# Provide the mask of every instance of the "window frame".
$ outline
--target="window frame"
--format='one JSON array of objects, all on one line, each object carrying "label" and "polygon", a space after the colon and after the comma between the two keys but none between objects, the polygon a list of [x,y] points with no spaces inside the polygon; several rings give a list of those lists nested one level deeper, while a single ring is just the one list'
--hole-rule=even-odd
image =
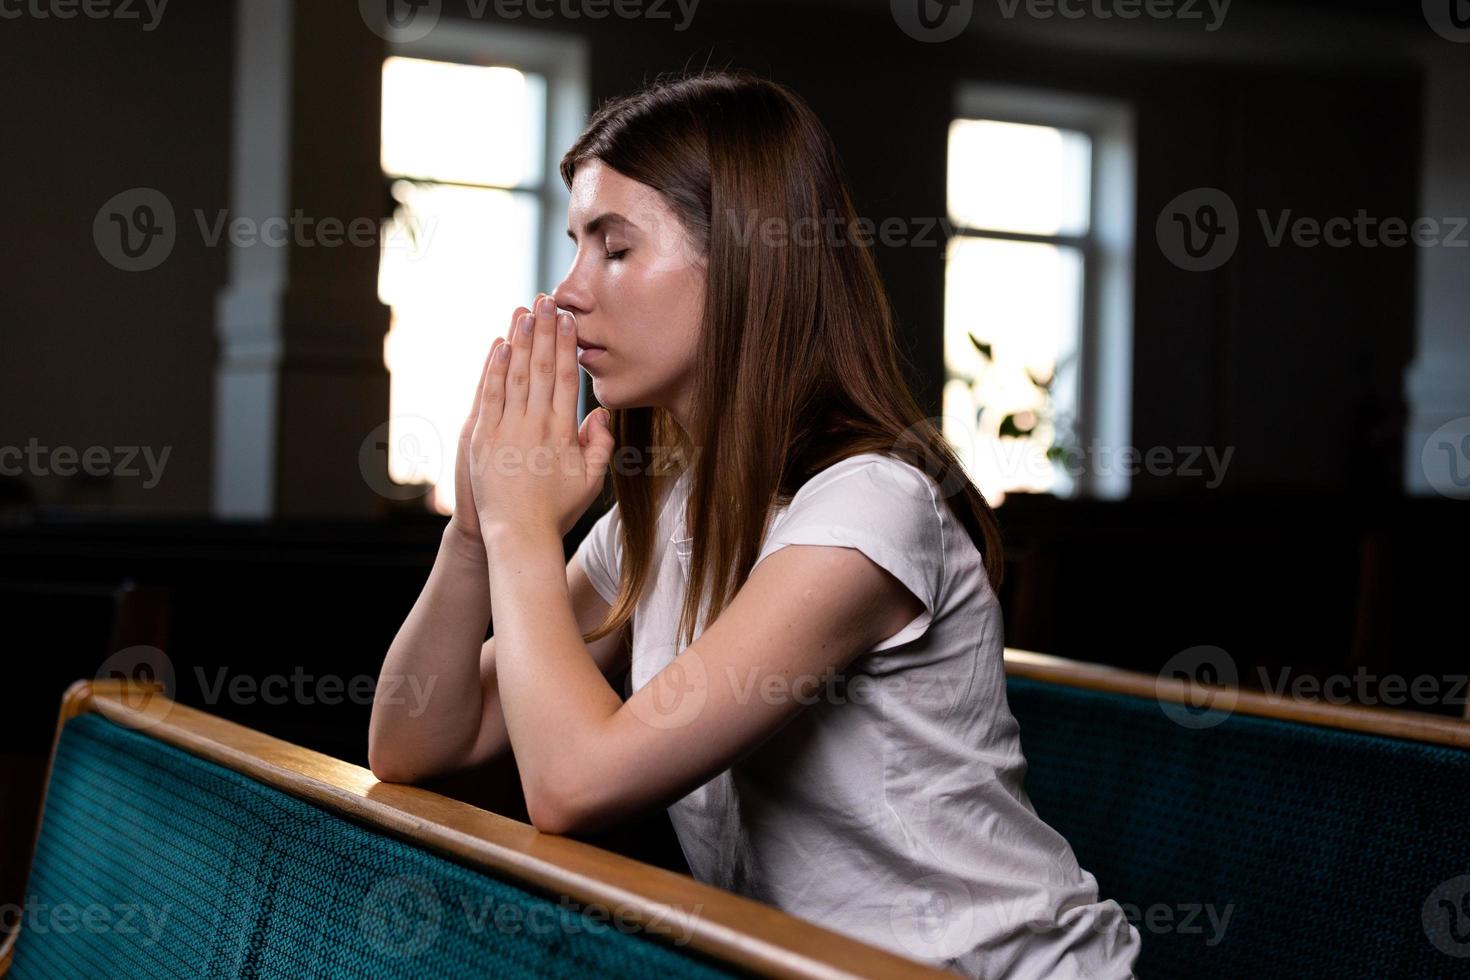
[{"label": "window frame", "polygon": [[[546,85],[542,179],[538,185],[504,189],[536,197],[540,214],[539,239],[534,263],[535,279],[549,291],[575,258],[575,247],[565,235],[565,222],[570,196],[558,173],[562,154],[580,135],[590,115],[589,46],[585,39],[573,35],[522,26],[451,19],[442,17],[426,36],[413,40],[387,40],[383,57],[395,56],[486,67],[507,67],[545,77]],[[585,377],[578,397],[578,420],[585,418],[591,394]],[[457,182],[418,177],[426,182],[452,185]]]},{"label": "window frame", "polygon": [[1133,293],[1136,193],[1136,114],[1128,102],[1065,91],[1005,84],[970,82],[956,89],[951,120],[985,120],[1050,127],[1081,132],[1090,138],[1088,225],[1086,233],[1048,235],[955,225],[954,236],[1077,247],[1082,263],[1080,318],[1076,340],[1076,400],[1071,407],[1075,445],[1083,450],[1083,465],[1074,482],[1058,495],[1118,499],[1129,495],[1130,476],[1121,466],[1097,466],[1094,446],[1110,453],[1128,445],[1131,435]]}]

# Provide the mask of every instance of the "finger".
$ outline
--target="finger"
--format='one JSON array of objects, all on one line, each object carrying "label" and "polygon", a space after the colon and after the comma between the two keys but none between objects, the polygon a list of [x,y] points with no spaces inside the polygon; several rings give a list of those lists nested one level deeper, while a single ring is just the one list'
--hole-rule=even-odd
[{"label": "finger", "polygon": [[504,413],[507,371],[512,355],[512,343],[503,340],[495,346],[486,377],[484,394],[480,407],[480,422],[492,430],[499,425]]},{"label": "finger", "polygon": [[504,418],[519,418],[525,414],[528,396],[534,315],[527,313],[518,316],[512,328],[506,372],[504,403]]},{"label": "finger", "polygon": [[494,368],[492,363],[496,349],[499,345],[507,343],[514,334],[519,316],[530,311],[525,306],[518,306],[511,315],[508,327],[504,336],[497,336],[493,341],[487,356],[482,375],[480,389],[477,390],[476,399],[476,413],[479,410],[479,406],[483,400],[483,391],[485,382]]},{"label": "finger", "polygon": [[555,363],[556,369],[552,409],[557,424],[568,435],[575,433],[577,426],[576,416],[580,383],[580,370],[576,360],[576,339],[574,318],[569,313],[562,313],[557,318]]},{"label": "finger", "polygon": [[530,377],[527,396],[527,410],[550,413],[553,393],[556,381],[557,359],[556,307],[554,297],[544,294],[538,301],[535,313],[534,332],[530,363]]},{"label": "finger", "polygon": [[491,373],[496,349],[504,343],[503,338],[496,337],[492,342],[483,363],[472,405],[461,431],[460,440],[460,450],[463,454],[465,463],[473,468],[474,462],[470,447],[472,446],[474,429],[480,417],[487,380]]},{"label": "finger", "polygon": [[504,342],[503,338],[495,337],[482,364],[482,371],[479,378],[469,414],[469,420],[475,419],[478,415],[483,398],[487,378],[491,370],[491,365],[497,347]]},{"label": "finger", "polygon": [[582,445],[586,471],[590,480],[600,486],[605,478],[615,445],[615,440],[607,423],[606,409],[599,408],[588,414],[578,437]]}]

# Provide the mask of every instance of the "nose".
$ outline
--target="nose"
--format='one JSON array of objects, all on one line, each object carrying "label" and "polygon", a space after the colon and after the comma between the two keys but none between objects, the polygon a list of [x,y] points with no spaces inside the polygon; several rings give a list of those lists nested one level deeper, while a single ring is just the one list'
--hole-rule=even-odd
[{"label": "nose", "polygon": [[577,268],[576,263],[561,282],[557,284],[552,293],[558,309],[570,312],[575,316],[579,316],[589,311],[592,304],[590,294],[581,283],[577,274]]}]

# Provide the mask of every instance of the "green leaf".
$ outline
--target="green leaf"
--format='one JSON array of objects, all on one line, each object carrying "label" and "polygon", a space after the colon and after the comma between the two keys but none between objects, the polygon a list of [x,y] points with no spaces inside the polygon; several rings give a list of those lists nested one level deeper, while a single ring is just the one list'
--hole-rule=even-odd
[{"label": "green leaf", "polygon": [[1036,424],[1034,417],[1031,425],[1023,429],[1018,422],[1018,418],[1023,414],[1032,414],[1030,413],[1013,413],[1008,415],[1002,420],[999,430],[999,437],[1022,437],[1030,435]]}]

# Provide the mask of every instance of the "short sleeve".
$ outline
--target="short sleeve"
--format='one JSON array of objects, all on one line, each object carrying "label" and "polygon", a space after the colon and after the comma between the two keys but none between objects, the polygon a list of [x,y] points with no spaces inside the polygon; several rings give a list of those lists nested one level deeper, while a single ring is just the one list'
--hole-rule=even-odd
[{"label": "short sleeve", "polygon": [[863,454],[840,461],[815,475],[801,487],[768,535],[756,562],[786,545],[799,544],[853,547],[902,582],[924,604],[924,610],[903,629],[870,648],[870,653],[885,650],[916,640],[927,631],[937,611],[944,575],[944,526],[934,485],[919,469],[903,461],[881,454]]},{"label": "short sleeve", "polygon": [[574,554],[594,588],[608,604],[612,604],[617,596],[621,558],[621,549],[619,529],[619,506],[615,504],[596,521],[583,539]]}]

